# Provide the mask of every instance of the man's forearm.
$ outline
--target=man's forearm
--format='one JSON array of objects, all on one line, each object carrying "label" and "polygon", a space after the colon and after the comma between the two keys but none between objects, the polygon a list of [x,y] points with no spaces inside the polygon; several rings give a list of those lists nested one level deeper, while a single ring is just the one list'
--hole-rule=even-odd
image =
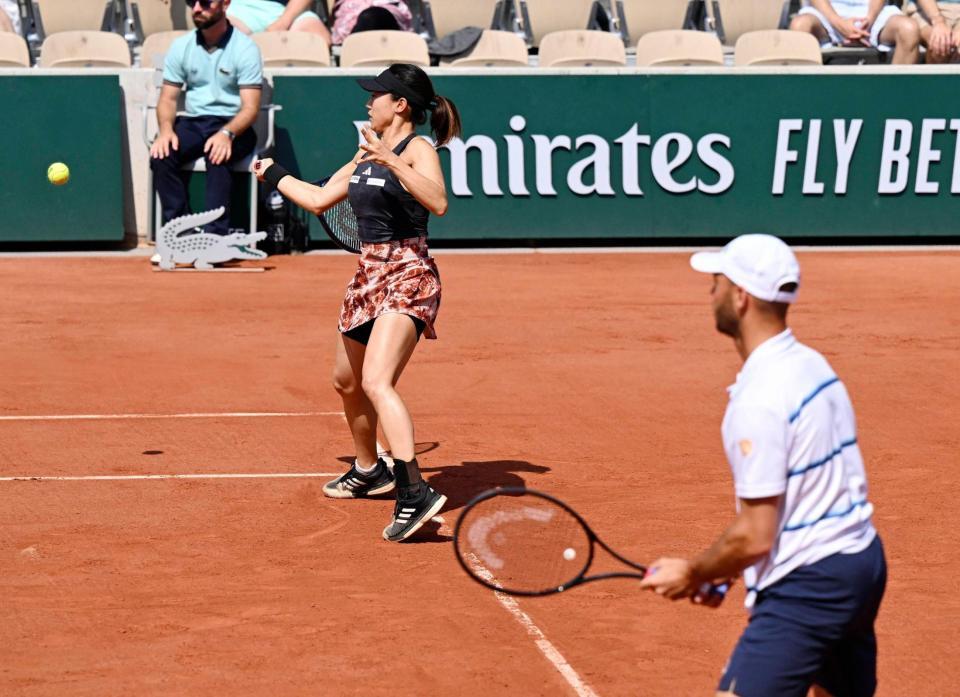
[{"label": "man's forearm", "polygon": [[692,565],[694,574],[699,582],[708,582],[718,579],[736,577],[745,569],[769,553],[769,545],[755,540],[742,518],[738,518],[716,541],[710,548],[693,560]]},{"label": "man's forearm", "polygon": [[916,0],[916,3],[921,12],[931,24],[945,23],[945,20],[939,9],[938,4],[936,0]]},{"label": "man's forearm", "polygon": [[259,106],[253,107],[243,106],[233,119],[230,120],[223,128],[229,130],[236,136],[240,135],[252,126],[256,121],[259,111]]},{"label": "man's forearm", "polygon": [[176,114],[176,101],[160,100],[157,105],[157,115],[159,134],[168,134],[173,132]]},{"label": "man's forearm", "polygon": [[810,4],[816,9],[820,11],[832,24],[841,19],[829,0],[810,0]]}]

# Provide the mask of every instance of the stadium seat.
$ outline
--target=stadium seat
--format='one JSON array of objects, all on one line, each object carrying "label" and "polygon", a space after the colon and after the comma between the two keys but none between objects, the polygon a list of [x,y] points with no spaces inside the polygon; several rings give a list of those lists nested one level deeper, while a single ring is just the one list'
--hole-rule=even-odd
[{"label": "stadium seat", "polygon": [[591,28],[597,3],[593,0],[564,0],[560,3],[556,0],[519,0],[520,14],[528,38],[533,46],[539,46],[543,37],[550,33],[567,30],[581,30]]},{"label": "stadium seat", "polygon": [[493,30],[484,30],[483,34],[469,55],[455,60],[449,63],[440,62],[442,66],[461,67],[526,67],[528,63],[528,55],[525,41],[521,36],[512,32]]},{"label": "stadium seat", "polygon": [[589,30],[569,30],[549,33],[542,38],[539,51],[539,67],[556,67],[623,66],[627,62],[623,42],[618,35],[608,32]]},{"label": "stadium seat", "polygon": [[790,8],[790,0],[707,0],[707,14],[718,36],[724,45],[732,46],[736,44],[740,36],[748,32],[764,30],[786,29],[789,22]]},{"label": "stadium seat", "polygon": [[40,66],[44,68],[111,67],[131,67],[130,49],[124,38],[117,34],[97,31],[66,31],[47,36],[41,47]]},{"label": "stadium seat", "polygon": [[657,31],[644,34],[639,40],[636,47],[636,62],[638,66],[657,67],[705,65],[724,65],[723,48],[716,36],[705,32],[688,30],[677,30],[673,31]]},{"label": "stadium seat", "polygon": [[431,36],[441,37],[468,26],[484,29],[506,29],[505,8],[512,6],[513,0],[444,0],[426,0],[423,4],[423,19],[426,30]]},{"label": "stadium seat", "polygon": [[30,60],[29,49],[26,41],[20,35],[9,32],[0,32],[0,68],[13,68],[30,67]]},{"label": "stadium seat", "polygon": [[822,57],[819,43],[813,35],[802,32],[783,30],[752,31],[741,35],[736,44],[735,51],[735,66],[801,65],[822,65]]},{"label": "stadium seat", "polygon": [[621,33],[630,45],[635,44],[643,34],[654,31],[693,29],[695,20],[702,6],[702,0],[616,0],[617,15],[620,25]]},{"label": "stadium seat", "polygon": [[356,33],[347,36],[341,47],[340,67],[384,67],[397,62],[410,63],[424,67],[429,66],[430,62],[426,41],[415,33],[401,31],[385,30]]},{"label": "stadium seat", "polygon": [[257,33],[252,36],[255,43],[259,46],[262,56],[264,67],[327,67],[331,66],[330,48],[320,35],[304,32],[284,32],[265,32]]},{"label": "stadium seat", "polygon": [[157,32],[149,35],[143,42],[140,53],[141,59],[141,67],[162,69],[165,56],[171,44],[178,38],[187,32],[183,30]]},{"label": "stadium seat", "polygon": [[130,12],[134,19],[135,26],[140,35],[145,39],[151,35],[157,33],[179,30],[192,30],[194,27],[192,19],[192,9],[183,2],[176,0],[133,0],[130,4]]},{"label": "stadium seat", "polygon": [[35,16],[42,26],[44,37],[61,32],[80,30],[93,31],[109,30],[110,19],[112,18],[112,3],[107,0],[33,0],[37,12]]}]

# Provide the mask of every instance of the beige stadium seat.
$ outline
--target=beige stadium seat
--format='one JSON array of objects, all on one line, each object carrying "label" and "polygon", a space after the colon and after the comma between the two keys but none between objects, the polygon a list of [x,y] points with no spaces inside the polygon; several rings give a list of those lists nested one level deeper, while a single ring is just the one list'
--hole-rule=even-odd
[{"label": "beige stadium seat", "polygon": [[67,31],[47,36],[41,47],[40,66],[44,68],[111,67],[131,67],[130,49],[122,36],[110,32],[88,31]]},{"label": "beige stadium seat", "polygon": [[741,35],[735,46],[735,66],[822,65],[822,56],[819,43],[813,35],[803,32],[783,30],[752,31]]},{"label": "beige stadium seat", "polygon": [[[468,26],[478,27],[484,29],[499,26],[497,13],[503,6],[502,0],[426,0],[423,4],[425,14],[432,20],[434,36],[441,37]],[[510,3],[514,0],[505,0]]]},{"label": "beige stadium seat", "polygon": [[396,62],[409,63],[426,67],[430,62],[426,41],[418,35],[411,32],[384,30],[380,31],[368,31],[348,35],[341,46],[340,67],[348,67],[387,66]]},{"label": "beige stadium seat", "polygon": [[132,15],[139,18],[139,26],[145,39],[153,34],[172,31],[193,30],[194,26],[192,19],[192,8],[187,6],[183,0],[131,0],[130,5]]},{"label": "beige stadium seat", "polygon": [[105,14],[109,5],[107,0],[33,0],[39,11],[39,16],[46,36],[61,32],[79,30],[98,31],[102,29]]},{"label": "beige stadium seat", "polygon": [[583,30],[589,28],[594,4],[594,0],[519,0],[520,6],[520,13],[533,45],[538,46],[545,35],[563,30]]},{"label": "beige stadium seat", "polygon": [[277,31],[257,33],[252,36],[255,43],[259,46],[262,56],[264,67],[327,67],[331,65],[330,50],[323,38],[318,35],[306,32]]},{"label": "beige stadium seat", "polygon": [[30,67],[30,59],[29,50],[26,42],[19,34],[8,32],[0,32],[0,68],[11,68]]},{"label": "beige stadium seat", "polygon": [[162,69],[166,54],[171,44],[178,38],[187,33],[185,30],[176,30],[172,31],[166,31],[150,34],[144,41],[141,48],[141,66],[145,68],[153,68]]},{"label": "beige stadium seat", "polygon": [[485,30],[469,55],[441,65],[455,67],[528,67],[528,55],[525,41],[521,36],[512,32],[493,30]]},{"label": "beige stadium seat", "polygon": [[610,66],[623,66],[626,62],[625,48],[621,39],[618,35],[609,32],[585,30],[551,32],[543,37],[539,49],[539,67]]},{"label": "beige stadium seat", "polygon": [[722,44],[714,35],[704,32],[688,30],[650,32],[641,36],[636,47],[636,66],[658,67],[704,65],[724,65]]},{"label": "beige stadium seat", "polygon": [[643,34],[655,31],[676,30],[684,29],[694,8],[700,4],[702,0],[616,0],[621,31],[630,44],[635,44]]},{"label": "beige stadium seat", "polygon": [[790,0],[708,0],[707,7],[708,17],[712,17],[717,32],[724,44],[730,46],[735,45],[742,34],[755,31],[778,29],[788,19]]}]

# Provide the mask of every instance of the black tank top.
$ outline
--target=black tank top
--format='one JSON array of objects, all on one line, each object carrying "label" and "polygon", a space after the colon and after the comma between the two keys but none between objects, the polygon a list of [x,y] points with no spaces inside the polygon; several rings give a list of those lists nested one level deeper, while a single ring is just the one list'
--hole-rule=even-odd
[{"label": "black tank top", "polygon": [[[429,211],[404,189],[394,173],[387,167],[376,163],[361,161],[355,170],[348,187],[348,197],[357,219],[360,239],[364,242],[377,243],[414,237],[426,236]],[[392,151],[399,156],[417,134],[411,134],[399,143]]]}]

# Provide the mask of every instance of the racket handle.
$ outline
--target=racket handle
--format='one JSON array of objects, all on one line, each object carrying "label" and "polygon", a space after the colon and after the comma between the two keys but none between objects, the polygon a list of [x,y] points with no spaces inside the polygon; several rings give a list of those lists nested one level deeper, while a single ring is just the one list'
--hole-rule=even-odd
[{"label": "racket handle", "polygon": [[724,598],[730,587],[728,583],[714,584],[708,582],[703,584],[702,584],[698,590],[697,596],[704,598],[715,597]]}]

